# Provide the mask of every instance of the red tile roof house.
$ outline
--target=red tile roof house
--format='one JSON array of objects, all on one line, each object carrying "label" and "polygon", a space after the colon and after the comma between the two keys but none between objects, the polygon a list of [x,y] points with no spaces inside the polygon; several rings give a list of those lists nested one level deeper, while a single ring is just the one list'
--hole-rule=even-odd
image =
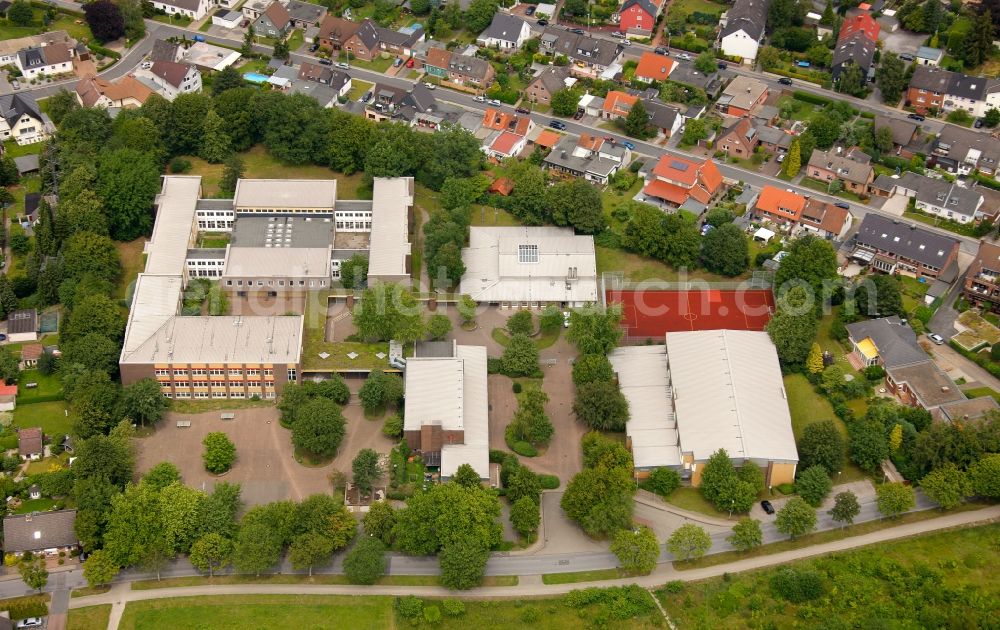
[{"label": "red tile roof house", "polygon": [[18,431],[18,445],[19,453],[22,459],[33,461],[40,460],[44,456],[43,435],[41,428],[25,428]]},{"label": "red tile roof house", "polygon": [[630,95],[626,93],[618,91],[609,91],[605,99],[602,111],[601,117],[611,120],[615,120],[627,117],[633,105],[639,100],[637,96]]},{"label": "red tile roof house", "polygon": [[0,385],[0,411],[13,411],[16,405],[17,385]]},{"label": "red tile roof house", "polygon": [[652,178],[643,189],[643,194],[654,202],[678,208],[690,199],[706,206],[723,188],[722,175],[711,159],[699,162],[663,155],[652,170]]},{"label": "red tile roof house", "polygon": [[850,17],[846,18],[842,24],[838,37],[838,41],[844,40],[859,32],[863,32],[867,39],[873,42],[877,42],[880,29],[880,25],[868,12],[860,12]]},{"label": "red tile roof house", "polygon": [[625,0],[619,11],[619,29],[629,35],[640,37],[650,37],[653,33],[657,19],[666,4],[665,0]]},{"label": "red tile roof house", "polygon": [[742,118],[723,131],[716,143],[717,150],[725,152],[729,158],[748,159],[753,153],[759,142],[756,130],[748,118]]},{"label": "red tile roof house", "polygon": [[37,343],[31,344],[29,343],[22,346],[20,358],[21,369],[26,369],[36,366],[39,359],[45,350],[42,345]]},{"label": "red tile roof house", "polygon": [[768,185],[763,187],[753,210],[753,215],[780,225],[795,224],[800,220],[806,203],[806,198],[795,193],[773,186]]},{"label": "red tile roof house", "polygon": [[676,65],[676,62],[669,57],[651,52],[644,52],[641,57],[635,70],[634,77],[636,80],[648,83],[666,81]]},{"label": "red tile roof house", "polygon": [[481,148],[488,157],[498,161],[511,157],[515,157],[521,153],[525,148],[527,143],[527,137],[508,131],[493,131]]}]

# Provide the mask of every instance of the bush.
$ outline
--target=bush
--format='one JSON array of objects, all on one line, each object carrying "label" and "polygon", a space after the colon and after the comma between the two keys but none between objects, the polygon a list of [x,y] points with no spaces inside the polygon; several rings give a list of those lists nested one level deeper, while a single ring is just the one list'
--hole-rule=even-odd
[{"label": "bush", "polygon": [[403,419],[399,414],[395,414],[385,420],[382,431],[385,436],[394,439],[398,439],[402,437],[403,431]]},{"label": "bush", "polygon": [[560,480],[557,475],[542,474],[538,476],[539,484],[542,489],[551,490],[558,489],[560,485]]},{"label": "bush", "polygon": [[394,604],[397,614],[406,619],[417,619],[423,614],[423,604],[421,600],[414,596],[405,596],[403,597],[397,597]]},{"label": "bush", "polygon": [[833,102],[829,99],[809,92],[799,91],[795,91],[792,98],[808,103],[825,106]]},{"label": "bush", "polygon": [[518,394],[522,392],[522,386],[520,382],[514,382],[512,386],[512,390],[514,394]]},{"label": "bush", "polygon": [[802,603],[816,599],[823,595],[824,589],[821,576],[814,571],[790,568],[782,568],[771,578],[771,585],[774,592],[781,597],[793,603]]},{"label": "bush", "polygon": [[795,490],[793,483],[783,483],[776,486],[775,487],[778,491],[785,495],[790,495],[794,494]]},{"label": "bush", "polygon": [[680,486],[681,480],[677,472],[669,468],[657,468],[651,472],[649,478],[641,484],[643,488],[664,497],[668,496]]},{"label": "bush", "polygon": [[460,600],[447,599],[442,602],[442,607],[448,616],[462,616],[465,612],[465,604]]},{"label": "bush", "polygon": [[503,463],[509,454],[504,451],[496,449],[490,449],[489,454],[489,463]]},{"label": "bush", "polygon": [[423,609],[423,616],[425,621],[430,624],[436,624],[441,621],[442,615],[440,609],[436,606],[431,605]]},{"label": "bush", "polygon": [[864,375],[866,379],[872,382],[879,382],[885,375],[885,371],[883,367],[879,365],[872,365],[864,368]]},{"label": "bush", "polygon": [[526,457],[536,457],[538,454],[537,450],[529,443],[522,441],[516,441],[508,444],[512,451],[519,455]]},{"label": "bush", "polygon": [[192,164],[189,160],[179,157],[175,157],[170,163],[170,172],[176,174],[181,173],[185,173],[191,170]]}]

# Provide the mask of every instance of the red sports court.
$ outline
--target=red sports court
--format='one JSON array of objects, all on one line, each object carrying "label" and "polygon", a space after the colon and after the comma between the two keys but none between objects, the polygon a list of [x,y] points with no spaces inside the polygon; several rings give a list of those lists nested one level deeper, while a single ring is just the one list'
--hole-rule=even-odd
[{"label": "red sports court", "polygon": [[697,290],[608,290],[606,294],[607,304],[620,303],[623,308],[623,326],[628,337],[662,337],[666,332],[677,331],[728,329],[764,331],[774,310],[774,298],[771,289],[751,289],[739,290],[717,289],[701,289]]}]

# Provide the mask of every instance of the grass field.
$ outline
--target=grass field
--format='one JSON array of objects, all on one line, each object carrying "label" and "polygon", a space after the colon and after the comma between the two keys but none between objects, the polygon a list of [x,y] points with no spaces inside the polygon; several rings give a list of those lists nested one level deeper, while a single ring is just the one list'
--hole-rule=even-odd
[{"label": "grass field", "polygon": [[105,630],[108,626],[112,605],[110,604],[105,604],[75,609],[71,609],[68,614],[67,626],[67,630]]},{"label": "grass field", "polygon": [[[212,577],[196,576],[136,581],[131,583],[132,590],[143,590],[197,586],[246,584],[304,584],[327,585],[345,585],[350,584],[345,575],[315,575],[311,577],[303,575],[277,574],[262,576],[238,575],[228,575]],[[440,584],[438,576],[406,575],[386,576],[377,581],[376,585],[389,586],[436,586]],[[484,579],[483,586],[517,586],[518,576],[489,576]]]},{"label": "grass field", "polygon": [[[41,374],[37,369],[29,369],[21,372],[18,378],[18,391],[17,400],[18,404],[32,404],[40,398],[49,398],[62,395],[62,382],[58,375],[54,374],[46,375]],[[26,383],[36,383],[38,387],[30,388],[26,387]]]},{"label": "grass field", "polygon": [[[719,512],[712,503],[706,500],[698,488],[688,486],[681,486],[663,500],[679,508],[693,512],[703,514],[717,518],[721,518],[725,519],[729,517],[728,512]],[[738,519],[739,514],[732,518],[734,521]]]},{"label": "grass field", "polygon": [[63,401],[55,401],[51,402],[44,402],[27,405],[18,405],[14,411],[14,424],[20,428],[40,427],[46,435],[61,435],[70,433],[73,421],[73,414],[67,414],[67,404]]},{"label": "grass field", "polygon": [[231,410],[274,406],[274,401],[245,399],[243,400],[227,399],[200,401],[186,401],[174,399],[170,401],[169,409],[174,412],[178,413],[191,414],[203,413],[208,411],[223,410]]},{"label": "grass field", "polygon": [[661,262],[617,249],[612,249],[596,245],[596,261],[598,274],[610,271],[623,272],[626,278],[634,282],[639,282],[647,280],[656,280],[669,282],[701,280],[712,282],[739,280],[742,276],[735,278],[728,278],[716,275],[702,269],[696,269],[689,272],[683,279],[677,270]]},{"label": "grass field", "polygon": [[14,514],[24,514],[36,512],[44,512],[49,510],[55,505],[55,501],[48,498],[39,498],[41,499],[36,499],[24,501],[18,508],[14,510]]},{"label": "grass field", "polygon": [[1000,586],[995,569],[1000,559],[1000,549],[996,544],[1000,525],[993,524],[985,527],[955,530],[881,544],[876,548],[869,548],[792,563],[792,568],[814,571],[823,591],[809,602],[796,604],[779,597],[772,586],[772,578],[788,566],[714,578],[689,584],[673,584],[656,592],[668,615],[678,628],[727,628],[760,627],[751,620],[765,621],[772,628],[814,627],[870,628],[891,626],[897,628],[941,627],[984,627],[1000,616]]},{"label": "grass field", "polygon": [[352,101],[356,101],[362,97],[366,92],[372,88],[374,84],[369,82],[354,78],[351,79],[351,89],[347,95],[348,100]]},{"label": "grass field", "polygon": [[[324,166],[312,165],[287,165],[280,162],[267,153],[263,145],[257,145],[239,154],[244,163],[244,178],[281,179],[336,179],[338,183],[337,197],[341,199],[371,199],[371,189],[364,186],[363,175],[359,173],[348,176],[334,171]],[[223,164],[211,164],[197,157],[184,156],[193,165],[188,175],[202,175],[203,196],[208,197],[216,197],[219,193],[219,183],[224,168]]]},{"label": "grass field", "polygon": [[143,249],[146,239],[141,237],[129,242],[116,242],[115,246],[118,251],[122,267],[122,273],[116,289],[115,297],[122,300],[127,296],[129,287],[135,280],[138,274],[144,270],[146,258]]},{"label": "grass field", "polygon": [[188,598],[172,598],[134,602],[127,604],[119,626],[121,630],[164,628],[211,628],[215,630],[231,629],[238,630],[287,627],[356,630],[367,629],[378,630],[393,626],[392,598],[386,597],[336,597],[303,596],[215,596]]},{"label": "grass field", "polygon": [[618,579],[628,577],[628,573],[618,568],[610,569],[563,573],[544,574],[542,578],[543,584],[563,584],[587,582]]},{"label": "grass field", "polygon": [[[501,630],[520,630],[527,628],[546,630],[574,630],[585,627],[599,627],[614,630],[641,630],[664,627],[663,618],[650,601],[649,609],[623,621],[612,613],[632,612],[619,610],[611,603],[599,603],[576,608],[569,607],[563,598],[513,599],[485,601],[463,600],[464,611],[456,616],[441,613],[439,621],[424,624],[422,619],[411,621],[394,614],[394,598],[381,596],[352,597],[344,596],[258,596],[248,595],[158,599],[132,602],[127,605],[119,627],[123,630],[171,628],[211,628],[215,630],[236,629],[240,630],[289,627],[335,629],[402,628],[420,625],[448,630],[467,630],[471,628],[487,628]],[[443,613],[441,600],[420,600],[424,611],[432,607]],[[587,623],[596,619],[602,620],[597,626]]]}]

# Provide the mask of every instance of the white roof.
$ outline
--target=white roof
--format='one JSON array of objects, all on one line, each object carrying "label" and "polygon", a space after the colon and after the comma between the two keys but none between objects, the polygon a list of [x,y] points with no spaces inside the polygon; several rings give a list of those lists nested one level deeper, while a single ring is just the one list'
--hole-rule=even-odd
[{"label": "white roof", "polygon": [[614,349],[608,357],[619,379],[621,390],[629,406],[630,417],[626,425],[626,433],[631,442],[635,468],[648,468],[681,465],[676,422],[672,405],[670,378],[667,366],[666,346],[627,346]]},{"label": "white roof", "polygon": [[223,274],[226,277],[266,277],[273,278],[330,277],[331,254],[329,246],[324,248],[280,247],[237,247],[229,246]]},{"label": "white roof", "polygon": [[295,209],[304,209],[333,211],[336,199],[337,180],[282,180],[260,179],[240,179],[237,183],[234,199],[236,209],[246,208],[279,211]]},{"label": "white roof", "polygon": [[154,202],[157,208],[152,238],[143,246],[147,257],[145,272],[149,274],[182,274],[184,270],[188,247],[194,243],[196,206],[201,190],[201,176],[164,176],[162,180],[162,187]]},{"label": "white roof", "polygon": [[775,236],[774,232],[768,229],[761,227],[754,233],[754,238],[758,238],[764,240],[765,242],[769,240]]},{"label": "white roof", "polygon": [[464,431],[464,444],[443,444],[441,452],[441,476],[447,478],[453,476],[461,464],[469,463],[482,479],[489,479],[489,444],[487,376],[487,355],[485,347],[458,345],[455,358],[411,358],[407,360],[405,375],[405,397],[404,430],[416,430],[425,425],[440,425],[443,431]]},{"label": "white roof", "polygon": [[122,356],[123,360],[149,338],[169,320],[177,314],[182,292],[182,280],[180,275],[152,275],[144,273],[137,276],[125,337]]},{"label": "white roof", "polygon": [[[238,61],[241,56],[239,52],[204,42],[193,42],[184,54],[184,59],[190,63],[217,71],[221,70],[232,65]],[[236,20],[241,16],[241,12],[231,11],[236,16],[226,15],[227,20]]]},{"label": "white roof", "polygon": [[298,364],[302,342],[303,316],[290,316],[255,316],[251,317],[231,316],[180,316],[172,317],[132,352],[121,362],[136,363],[227,363],[272,364]]},{"label": "white roof", "polygon": [[384,278],[390,279],[408,276],[406,262],[411,250],[408,231],[409,209],[413,203],[413,177],[401,177],[399,178],[378,178],[374,180],[368,275],[370,280]]},{"label": "white roof", "polygon": [[766,332],[724,330],[666,333],[666,344],[681,453],[693,453],[695,461],[704,460],[723,447],[734,460],[797,462],[798,458],[787,400],[775,348]]},{"label": "white roof", "polygon": [[[526,301],[569,302],[597,302],[597,273],[593,236],[575,235],[571,228],[544,227],[471,227],[470,232],[470,246],[462,250],[462,258],[467,270],[460,282],[460,292],[480,302]],[[526,248],[533,250],[528,260],[521,251]],[[575,278],[570,279],[571,269],[575,269]]]}]

